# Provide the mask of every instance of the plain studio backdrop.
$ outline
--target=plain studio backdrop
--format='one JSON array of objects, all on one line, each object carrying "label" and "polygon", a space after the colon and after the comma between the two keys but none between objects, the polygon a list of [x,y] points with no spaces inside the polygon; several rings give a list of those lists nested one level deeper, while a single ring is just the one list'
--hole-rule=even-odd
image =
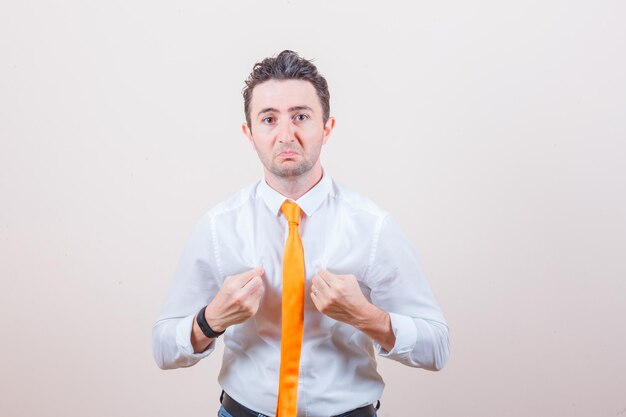
[{"label": "plain studio backdrop", "polygon": [[378,366],[387,384],[379,417],[436,416],[626,416],[626,4],[622,1],[487,1],[393,2],[272,0],[263,2],[155,1],[5,1],[0,6],[0,318],[1,330],[0,415],[8,417],[51,416],[214,416],[218,405],[221,349],[191,369],[158,370],[151,353],[151,329],[164,300],[184,244],[195,222],[206,210],[262,175],[261,164],[239,129],[244,118],[241,89],[254,62],[289,48],[314,61],[329,81],[336,128],[321,157],[325,168],[338,180],[369,196],[394,215],[415,247],[451,330],[451,358],[439,374],[406,367],[381,358]]}]

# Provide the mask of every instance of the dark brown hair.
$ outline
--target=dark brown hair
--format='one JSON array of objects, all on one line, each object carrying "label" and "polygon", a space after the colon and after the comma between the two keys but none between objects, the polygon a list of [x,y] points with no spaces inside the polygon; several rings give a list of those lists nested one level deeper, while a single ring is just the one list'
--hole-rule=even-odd
[{"label": "dark brown hair", "polygon": [[323,120],[325,124],[329,118],[330,110],[330,95],[326,79],[318,72],[317,68],[312,62],[301,57],[295,52],[288,50],[283,50],[277,57],[266,58],[262,61],[255,64],[248,78],[245,82],[246,85],[243,90],[244,104],[244,108],[247,124],[251,128],[250,107],[254,87],[268,80],[288,80],[292,79],[309,81],[314,86],[321,104],[323,112]]}]

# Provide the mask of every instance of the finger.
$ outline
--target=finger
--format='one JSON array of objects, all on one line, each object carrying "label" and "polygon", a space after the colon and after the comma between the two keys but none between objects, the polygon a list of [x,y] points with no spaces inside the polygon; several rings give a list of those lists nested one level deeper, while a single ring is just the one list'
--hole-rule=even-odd
[{"label": "finger", "polygon": [[245,272],[241,274],[242,283],[242,287],[244,287],[250,283],[255,277],[259,277],[263,275],[264,274],[264,270],[262,267],[258,267],[251,270]]},{"label": "finger", "polygon": [[324,269],[320,269],[316,275],[319,278],[316,283],[318,289],[323,290],[332,286],[333,279],[332,275],[328,271]]},{"label": "finger", "polygon": [[311,281],[312,287],[314,286],[318,287],[320,284],[321,278],[320,278],[317,273],[316,275],[314,275]]},{"label": "finger", "polygon": [[311,294],[313,297],[317,297],[319,294],[319,289],[313,285],[311,287]]},{"label": "finger", "polygon": [[317,291],[316,296],[320,296],[325,290],[329,289],[328,285],[317,275],[315,275],[312,280],[311,292],[312,291],[313,292]]},{"label": "finger", "polygon": [[[310,295],[310,296],[314,305],[315,306],[317,310],[321,312],[320,307],[321,309],[321,304],[320,306],[321,301],[319,300],[317,296],[316,297],[312,291]],[[318,294],[319,296],[319,293]]]},{"label": "finger", "polygon": [[257,276],[252,277],[242,288],[242,289],[246,294],[250,294],[256,291],[259,287],[263,287],[263,281],[261,277],[257,275]]},{"label": "finger", "polygon": [[316,302],[321,303],[325,301],[327,299],[326,298],[325,294],[320,291],[320,290],[316,288],[314,290],[312,287],[311,294],[311,298],[315,300]]},{"label": "finger", "polygon": [[246,298],[258,300],[262,299],[263,296],[265,291],[265,287],[263,283],[261,281],[261,284],[256,286],[250,291],[245,295]]},{"label": "finger", "polygon": [[335,280],[335,276],[326,269],[323,268],[318,271],[318,274],[323,281],[329,286],[331,286],[332,282]]},{"label": "finger", "polygon": [[259,300],[263,298],[265,287],[261,277],[257,276],[250,281],[245,287],[241,288],[235,292],[234,297],[238,299],[242,302],[254,302],[254,300]]}]

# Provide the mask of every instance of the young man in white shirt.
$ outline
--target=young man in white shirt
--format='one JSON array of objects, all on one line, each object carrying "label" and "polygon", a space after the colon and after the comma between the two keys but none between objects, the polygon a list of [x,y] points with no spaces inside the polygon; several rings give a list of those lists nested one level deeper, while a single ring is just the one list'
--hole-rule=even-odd
[{"label": "young man in white shirt", "polygon": [[198,222],[183,254],[172,288],[153,331],[154,356],[162,369],[191,366],[214,351],[215,341],[224,331],[225,352],[219,381],[225,393],[218,416],[231,417],[273,415],[277,410],[281,357],[281,309],[283,294],[283,252],[290,227],[280,208],[285,201],[295,202],[302,212],[297,228],[304,254],[303,334],[296,383],[298,416],[374,417],[376,409],[371,405],[380,398],[384,384],[376,370],[375,353],[410,366],[439,371],[445,363],[449,352],[448,327],[421,271],[415,252],[391,216],[368,199],[335,182],[323,169],[319,153],[331,134],[336,120],[330,116],[328,85],[315,66],[292,51],[284,51],[274,58],[268,58],[255,65],[243,91],[246,120],[242,128],[264,167],[264,178],[210,210]]}]

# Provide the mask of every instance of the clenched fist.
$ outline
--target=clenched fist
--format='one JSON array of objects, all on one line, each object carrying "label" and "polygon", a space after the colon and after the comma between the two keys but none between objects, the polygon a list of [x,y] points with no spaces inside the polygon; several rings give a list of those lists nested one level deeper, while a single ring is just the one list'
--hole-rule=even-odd
[{"label": "clenched fist", "polygon": [[364,310],[370,304],[364,296],[354,275],[339,275],[333,274],[324,269],[320,269],[316,275],[312,278],[311,297],[317,309],[322,313],[336,320],[355,325],[353,324],[361,316]]},{"label": "clenched fist", "polygon": [[260,303],[264,293],[264,285],[261,277],[264,273],[263,268],[256,268],[240,274],[229,276],[225,279],[222,286],[216,296],[207,307],[205,311],[205,316],[210,326],[214,331],[219,332],[224,330],[229,326],[243,322],[255,315],[258,310]]},{"label": "clenched fist", "polygon": [[[259,267],[236,275],[226,277],[220,289],[205,311],[205,317],[212,330],[219,333],[232,325],[243,322],[254,316],[257,312],[264,294],[265,288],[261,277],[264,273],[263,269]],[[210,342],[202,333],[194,319],[194,325],[192,333],[192,344],[195,352],[200,352],[206,349]]]},{"label": "clenched fist", "polygon": [[377,342],[388,351],[392,350],[396,340],[391,324],[391,319],[389,313],[375,306],[365,298],[354,275],[341,275],[333,274],[323,268],[312,278],[311,298],[317,309],[323,314],[331,318],[351,325],[364,333]]}]

